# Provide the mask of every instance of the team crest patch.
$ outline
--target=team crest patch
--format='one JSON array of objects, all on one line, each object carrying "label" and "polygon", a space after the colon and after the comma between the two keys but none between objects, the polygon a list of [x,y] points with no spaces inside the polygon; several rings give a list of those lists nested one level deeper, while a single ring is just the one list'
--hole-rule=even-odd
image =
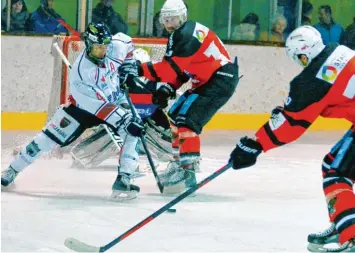
[{"label": "team crest patch", "polygon": [[337,197],[335,197],[331,199],[328,203],[328,210],[330,215],[334,214],[336,211],[335,206],[336,200],[337,202]]},{"label": "team crest patch", "polygon": [[65,128],[72,122],[70,120],[65,117],[64,116],[60,122],[60,126],[61,128]]}]

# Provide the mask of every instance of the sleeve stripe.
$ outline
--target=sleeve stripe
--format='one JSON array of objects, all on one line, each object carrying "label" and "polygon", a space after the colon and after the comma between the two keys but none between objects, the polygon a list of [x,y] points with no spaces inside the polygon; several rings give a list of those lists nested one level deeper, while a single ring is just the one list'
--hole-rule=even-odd
[{"label": "sleeve stripe", "polygon": [[184,83],[188,81],[189,80],[189,76],[188,76],[184,73],[182,72],[180,68],[173,59],[169,57],[165,57],[165,59],[170,65],[176,74],[177,75],[177,79],[182,83]]},{"label": "sleeve stripe", "polygon": [[147,65],[148,69],[150,72],[153,78],[157,80],[156,81],[160,82],[159,81],[161,80],[160,76],[159,78],[153,66],[152,62],[147,62]]},{"label": "sleeve stripe", "polygon": [[95,115],[99,118],[103,120],[105,120],[112,112],[116,110],[117,106],[116,106],[113,104],[109,103],[107,104]]},{"label": "sleeve stripe", "polygon": [[[96,116],[98,113],[108,102],[105,102],[103,101],[102,105],[99,107],[95,113]],[[95,90],[94,89],[94,91],[95,91]]]},{"label": "sleeve stripe", "polygon": [[267,123],[264,125],[264,129],[266,133],[274,145],[279,146],[285,145],[287,143],[279,141],[271,129],[269,123]]},{"label": "sleeve stripe", "polygon": [[297,120],[293,118],[285,113],[283,113],[284,116],[287,120],[291,126],[300,126],[307,129],[308,128],[310,127],[311,123],[305,120]]}]

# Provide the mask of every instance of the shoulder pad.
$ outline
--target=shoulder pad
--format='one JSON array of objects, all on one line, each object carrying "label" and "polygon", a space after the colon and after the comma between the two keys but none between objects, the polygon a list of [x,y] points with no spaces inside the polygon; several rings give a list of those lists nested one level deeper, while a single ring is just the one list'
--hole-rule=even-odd
[{"label": "shoulder pad", "polygon": [[119,33],[115,34],[112,38],[112,41],[120,41],[126,44],[128,44],[132,43],[132,38],[129,36],[123,33]]}]

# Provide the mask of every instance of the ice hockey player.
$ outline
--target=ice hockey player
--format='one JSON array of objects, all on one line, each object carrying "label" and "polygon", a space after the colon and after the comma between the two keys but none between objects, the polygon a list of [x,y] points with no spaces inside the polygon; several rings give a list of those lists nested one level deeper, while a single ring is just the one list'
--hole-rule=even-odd
[{"label": "ice hockey player", "polygon": [[233,94],[239,81],[237,65],[233,64],[224,45],[215,33],[207,27],[199,23],[187,20],[187,10],[183,0],[167,0],[163,5],[161,11],[161,22],[170,34],[165,55],[161,62],[154,63],[150,62],[142,64],[137,63],[137,69],[132,69],[130,65],[126,68],[122,64],[122,73],[126,73],[132,76],[144,76],[150,80],[168,83],[160,87],[153,95],[153,103],[163,108],[167,106],[168,100],[174,97],[177,89],[190,78],[194,87],[187,91],[173,104],[168,113],[171,123],[173,155],[175,153],[175,161],[169,164],[167,170],[159,175],[167,193],[178,193],[188,188],[196,183],[195,171],[200,157],[200,134],[203,128],[217,111],[228,101]]},{"label": "ice hockey player", "polygon": [[129,62],[133,49],[131,38],[123,34],[119,33],[112,37],[105,23],[90,23],[86,29],[84,39],[86,47],[73,64],[69,79],[70,86],[69,105],[60,107],[38,135],[24,147],[7,169],[2,172],[1,181],[2,186],[7,186],[13,182],[17,175],[43,153],[49,151],[58,144],[62,146],[66,146],[76,139],[86,129],[101,124],[106,124],[125,140],[119,162],[118,175],[112,187],[112,198],[119,200],[126,200],[135,198],[140,190],[138,186],[131,184],[130,176],[136,169],[139,163],[136,148],[138,137],[142,132],[143,126],[141,119],[132,115],[125,96],[120,87],[118,70],[124,60]]},{"label": "ice hockey player", "polygon": [[[145,137],[148,148],[151,154],[156,160],[157,164],[160,162],[167,162],[172,160],[171,145],[171,132],[168,118],[164,111],[152,103],[152,91],[158,87],[159,83],[153,82],[143,77],[135,81],[139,81],[138,85],[134,85],[130,87],[129,93],[132,101],[145,126]],[[114,136],[101,125],[90,130],[84,139],[78,139],[70,150],[73,160],[72,167],[84,167],[89,168],[97,166],[105,160],[111,157],[118,156],[122,140],[121,136]],[[133,52],[134,59],[144,62],[150,61],[150,57],[148,52],[141,48],[136,48]],[[145,153],[144,149],[139,141],[139,154]],[[113,138],[116,140],[114,144]]]},{"label": "ice hockey player", "polygon": [[[291,142],[299,138],[319,116],[330,118],[342,118],[353,124],[351,128],[345,135],[330,151],[324,158],[322,162],[323,189],[327,203],[331,227],[322,233],[310,234],[308,238],[310,251],[355,252],[355,196],[353,192],[353,183],[355,179],[355,58],[355,51],[335,43],[324,46],[319,32],[311,26],[302,26],[293,31],[286,40],[286,50],[289,58],[304,67],[303,71],[291,81],[289,95],[283,107],[277,107],[273,111],[270,120],[259,129],[253,138],[242,137],[231,154],[230,159],[234,169],[240,169],[254,165],[259,154]],[[339,248],[328,248],[323,245],[339,240]]]}]

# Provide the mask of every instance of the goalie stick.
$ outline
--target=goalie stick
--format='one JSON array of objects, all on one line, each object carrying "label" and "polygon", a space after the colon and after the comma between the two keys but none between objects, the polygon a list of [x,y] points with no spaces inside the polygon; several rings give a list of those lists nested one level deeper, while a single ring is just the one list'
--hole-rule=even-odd
[{"label": "goalie stick", "polygon": [[74,251],[79,252],[104,252],[108,250],[126,238],[134,233],[154,219],[169,209],[173,206],[187,197],[200,188],[207,184],[232,167],[232,164],[227,164],[213,173],[209,176],[190,188],[162,207],[141,221],[113,240],[107,244],[99,247],[87,244],[78,240],[74,238],[67,238],[64,243],[66,247]]}]

